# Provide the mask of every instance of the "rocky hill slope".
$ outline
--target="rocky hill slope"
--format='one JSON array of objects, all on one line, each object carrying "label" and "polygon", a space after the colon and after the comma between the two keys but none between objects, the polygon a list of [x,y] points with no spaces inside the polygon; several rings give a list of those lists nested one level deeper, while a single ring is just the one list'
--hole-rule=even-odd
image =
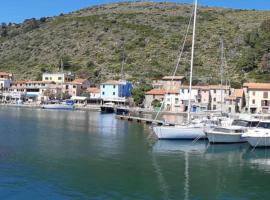
[{"label": "rocky hill slope", "polygon": [[[146,80],[167,74],[171,74],[176,62],[177,55],[182,42],[192,9],[191,5],[184,4],[137,2],[135,3],[119,3],[87,8],[73,13],[52,17],[37,19],[30,19],[21,24],[3,24],[0,28],[0,70],[12,71],[21,79],[27,78],[34,79],[40,78],[41,74],[46,71],[58,71],[61,59],[63,60],[65,69],[76,72],[78,76],[85,77],[89,76],[98,81],[110,78],[118,78],[121,74],[121,60],[125,59],[124,70],[126,78],[136,80]],[[264,11],[237,10],[216,8],[200,7],[198,11],[198,25],[196,41],[195,69],[194,73],[197,80],[204,82],[218,82],[220,78],[220,37],[224,38],[227,65],[224,77],[236,85],[245,80],[268,80],[270,72],[270,35],[267,30],[270,26],[270,12]],[[180,68],[177,74],[184,74],[188,75],[191,43],[191,32],[190,32]]]}]

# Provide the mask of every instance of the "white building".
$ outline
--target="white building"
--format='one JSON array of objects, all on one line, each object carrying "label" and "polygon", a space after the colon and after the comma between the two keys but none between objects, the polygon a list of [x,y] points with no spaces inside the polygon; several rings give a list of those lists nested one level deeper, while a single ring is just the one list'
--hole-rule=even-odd
[{"label": "white building", "polygon": [[13,79],[13,74],[11,73],[4,72],[0,72],[0,90],[3,91],[7,91],[8,89],[9,87],[10,89]]},{"label": "white building", "polygon": [[225,106],[224,108],[225,102],[225,98],[230,95],[230,88],[229,86],[213,85],[209,85],[210,97],[210,109],[213,110],[218,110],[223,111],[223,108],[225,111]]},{"label": "white building", "polygon": [[[207,86],[192,86],[191,95],[191,112],[197,112],[201,111],[208,110],[209,104],[209,87]],[[182,111],[187,111],[188,109],[189,99],[190,97],[189,86],[185,85],[182,85],[180,89],[180,99],[182,106]]]},{"label": "white building", "polygon": [[245,95],[246,101],[246,110],[251,113],[261,113],[261,112],[265,113],[269,112],[270,102],[270,83],[245,83],[243,87]]},{"label": "white building", "polygon": [[71,82],[75,79],[75,75],[69,72],[70,73],[64,73],[58,72],[60,73],[44,73],[42,76],[42,81],[51,81],[57,83]]},{"label": "white building", "polygon": [[184,109],[180,106],[182,106],[180,99],[180,96],[179,91],[175,90],[170,90],[172,91],[167,91],[167,93],[166,93],[164,98],[165,102],[164,105],[164,109],[165,111],[176,112],[180,112]]}]

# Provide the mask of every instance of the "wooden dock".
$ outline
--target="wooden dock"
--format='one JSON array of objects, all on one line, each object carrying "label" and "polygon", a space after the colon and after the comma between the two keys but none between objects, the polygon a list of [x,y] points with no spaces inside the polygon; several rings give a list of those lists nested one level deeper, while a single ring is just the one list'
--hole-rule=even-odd
[{"label": "wooden dock", "polygon": [[[165,121],[151,119],[147,118],[136,117],[134,116],[120,115],[116,115],[116,118],[122,120],[133,121],[138,123],[142,123],[152,125],[152,124],[155,125],[161,126],[165,124],[167,124],[168,125],[168,123],[163,122]],[[169,124],[170,125],[172,126],[175,124]]]}]

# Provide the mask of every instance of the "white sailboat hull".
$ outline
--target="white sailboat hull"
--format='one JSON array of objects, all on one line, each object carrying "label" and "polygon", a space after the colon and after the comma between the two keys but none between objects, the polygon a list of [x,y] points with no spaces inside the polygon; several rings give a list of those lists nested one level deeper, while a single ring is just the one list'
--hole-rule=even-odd
[{"label": "white sailboat hull", "polygon": [[239,143],[246,142],[246,141],[243,137],[242,139],[242,134],[230,133],[221,133],[210,131],[206,133],[206,135],[210,143]]},{"label": "white sailboat hull", "polygon": [[59,104],[50,104],[46,105],[43,105],[42,107],[43,109],[47,109],[62,110],[73,110],[75,109],[74,105]]},{"label": "white sailboat hull", "polygon": [[193,140],[198,138],[203,139],[207,138],[206,137],[204,130],[204,128],[189,127],[179,126],[180,127],[174,126],[173,127],[167,126],[169,127],[163,126],[158,126],[153,128],[154,133],[157,135],[158,139],[176,139],[189,140]]}]

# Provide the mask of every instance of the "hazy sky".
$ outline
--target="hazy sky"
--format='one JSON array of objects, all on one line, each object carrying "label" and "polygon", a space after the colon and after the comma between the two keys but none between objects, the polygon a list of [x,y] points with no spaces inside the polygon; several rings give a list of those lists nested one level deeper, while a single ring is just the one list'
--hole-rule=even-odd
[{"label": "hazy sky", "polygon": [[[45,16],[49,16],[58,15],[61,13],[66,13],[80,9],[86,7],[93,5],[108,3],[117,2],[121,1],[119,0],[59,0],[2,0],[1,4],[0,18],[0,22],[21,22],[25,19],[34,17],[39,18]],[[198,0],[199,4],[204,5],[215,6],[219,6],[233,8],[251,9],[270,10],[270,0]],[[183,3],[183,2],[192,4],[193,0],[163,0],[165,1]],[[152,0],[157,1],[159,0]]]}]

